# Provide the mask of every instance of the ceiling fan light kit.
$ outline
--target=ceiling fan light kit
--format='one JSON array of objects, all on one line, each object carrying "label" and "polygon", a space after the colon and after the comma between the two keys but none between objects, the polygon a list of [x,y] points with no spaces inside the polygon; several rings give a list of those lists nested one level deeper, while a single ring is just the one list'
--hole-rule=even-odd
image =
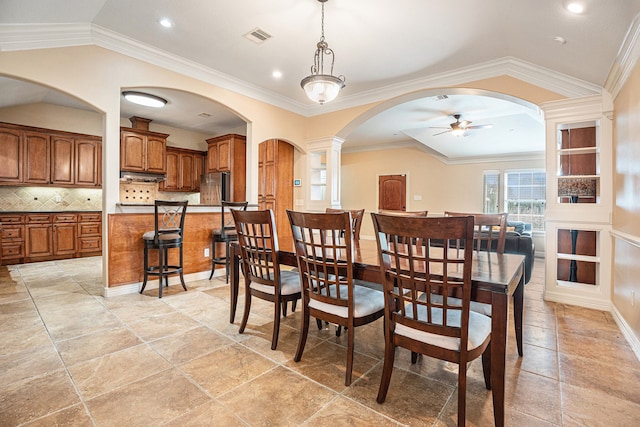
[{"label": "ceiling fan light kit", "polygon": [[450,124],[450,128],[434,127],[430,127],[436,129],[448,129],[444,131],[437,133],[432,136],[440,135],[446,133],[450,133],[456,137],[465,136],[467,130],[484,129],[493,127],[489,124],[472,126],[469,125],[473,122],[466,120],[460,121],[461,114],[453,114],[452,116],[456,121]]},{"label": "ceiling fan light kit", "polygon": [[[333,76],[333,68],[335,57],[333,50],[329,48],[328,44],[325,40],[324,31],[324,3],[329,0],[318,0],[322,5],[321,36],[320,40],[317,44],[317,48],[314,55],[314,63],[311,69],[311,75],[304,78],[301,82],[301,86],[309,99],[320,104],[334,100],[345,85],[345,80],[344,76]],[[330,70],[329,74],[324,74],[324,62],[325,56],[330,57]]]}]

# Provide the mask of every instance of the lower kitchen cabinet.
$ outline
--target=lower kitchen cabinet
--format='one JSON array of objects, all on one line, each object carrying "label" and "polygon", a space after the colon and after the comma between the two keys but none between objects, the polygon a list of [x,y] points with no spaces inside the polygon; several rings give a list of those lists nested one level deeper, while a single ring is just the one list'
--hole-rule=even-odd
[{"label": "lower kitchen cabinet", "polygon": [[20,213],[0,214],[2,255],[1,260],[3,265],[10,264],[23,263],[101,255],[102,249],[102,212],[58,212],[56,213]]}]

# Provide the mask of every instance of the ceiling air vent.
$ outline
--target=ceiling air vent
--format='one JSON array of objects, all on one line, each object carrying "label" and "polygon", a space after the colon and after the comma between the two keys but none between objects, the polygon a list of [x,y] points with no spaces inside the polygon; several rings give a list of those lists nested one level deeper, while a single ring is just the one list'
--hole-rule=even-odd
[{"label": "ceiling air vent", "polygon": [[243,36],[246,38],[250,40],[255,43],[259,44],[271,38],[272,36],[263,30],[259,28],[255,28]]}]

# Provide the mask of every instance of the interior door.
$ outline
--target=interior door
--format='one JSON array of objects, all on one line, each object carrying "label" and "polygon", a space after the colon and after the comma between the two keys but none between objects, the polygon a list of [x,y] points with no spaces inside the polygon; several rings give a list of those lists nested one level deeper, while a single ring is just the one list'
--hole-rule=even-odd
[{"label": "interior door", "polygon": [[378,186],[379,190],[379,197],[378,210],[393,210],[406,211],[406,175],[402,174],[403,175],[385,175],[379,176],[379,182]]}]

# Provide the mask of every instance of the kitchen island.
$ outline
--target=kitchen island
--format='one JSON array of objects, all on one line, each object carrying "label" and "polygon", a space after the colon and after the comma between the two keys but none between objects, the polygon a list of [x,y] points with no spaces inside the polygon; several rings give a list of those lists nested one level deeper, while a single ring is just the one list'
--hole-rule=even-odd
[{"label": "kitchen island", "polygon": [[[144,245],[141,237],[145,232],[154,229],[153,205],[127,204],[116,204],[116,212],[108,215],[108,248],[107,252],[108,260],[109,282],[105,290],[105,296],[130,293],[136,290],[143,280],[144,252]],[[184,240],[183,247],[184,259],[183,266],[185,275],[193,275],[192,279],[208,279],[212,266],[211,257],[211,233],[214,228],[219,228],[221,219],[220,211],[221,207],[214,205],[195,205],[188,205],[185,221]],[[179,253],[170,251],[170,260],[177,259]],[[152,279],[147,286],[152,288],[157,286],[157,281]],[[220,253],[224,251],[223,245],[215,249]],[[177,280],[177,276],[170,278],[170,284]],[[249,206],[254,209],[257,205]]]}]

